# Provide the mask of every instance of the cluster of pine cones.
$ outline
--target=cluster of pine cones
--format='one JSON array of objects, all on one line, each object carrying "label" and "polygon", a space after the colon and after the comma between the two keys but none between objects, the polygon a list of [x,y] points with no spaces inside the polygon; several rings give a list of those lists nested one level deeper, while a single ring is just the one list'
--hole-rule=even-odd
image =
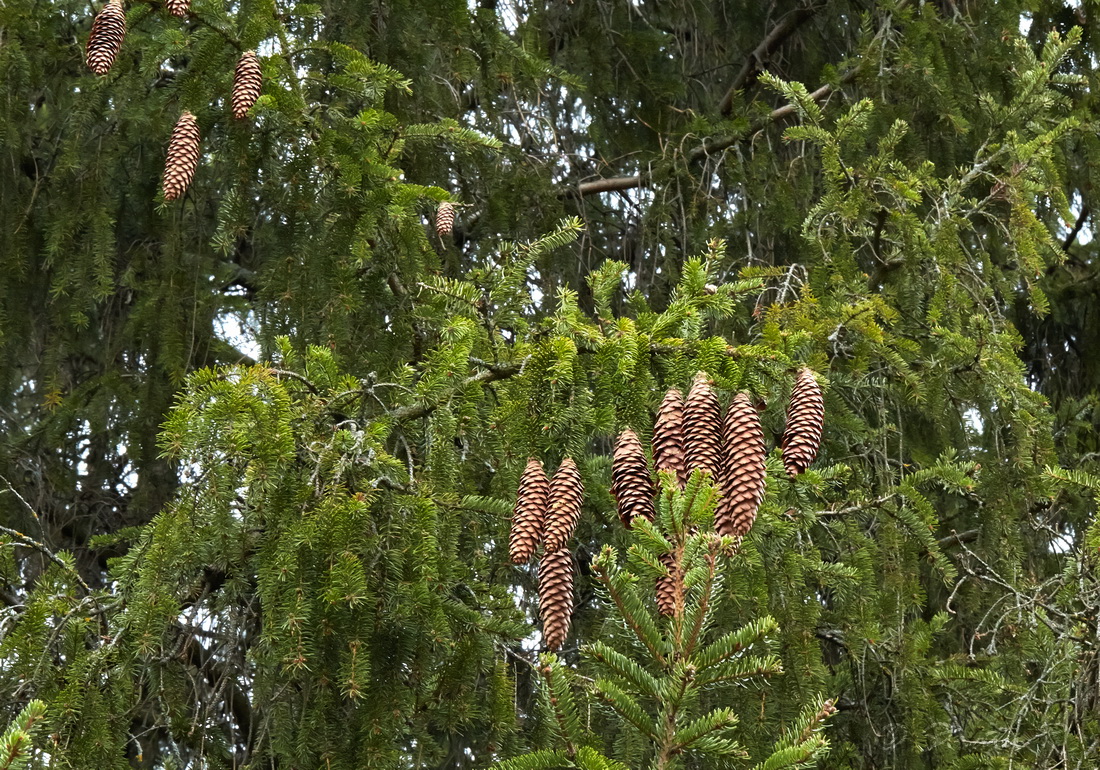
[{"label": "cluster of pine cones", "polygon": [[[740,539],[751,530],[764,494],[766,479],[766,445],[758,411],[749,393],[738,393],[723,414],[713,383],[701,371],[695,378],[686,398],[675,388],[667,392],[657,412],[653,435],[654,469],[672,474],[683,488],[693,470],[700,469],[714,478],[720,493],[715,515],[716,533]],[[539,604],[546,647],[559,650],[568,633],[573,605],[573,560],[566,543],[573,534],[580,514],[583,486],[574,461],[567,458],[549,482],[539,460],[531,458],[522,476],[513,513],[509,556],[516,565],[528,562],[542,543],[543,553],[539,566]],[[787,409],[785,430],[780,442],[785,469],[792,478],[805,470],[816,458],[822,436],[824,407],[821,389],[812,370],[804,368],[798,372]],[[628,529],[638,517],[654,522],[656,488],[644,448],[635,431],[626,428],[618,437],[613,452],[611,489],[621,521]],[[656,597],[662,615],[674,615],[682,598],[680,566],[672,553],[660,559],[670,572],[657,580]]]},{"label": "cluster of pine cones", "polygon": [[512,562],[518,564],[528,563],[541,544],[543,549],[538,568],[539,609],[545,646],[552,650],[560,649],[568,634],[573,608],[573,558],[567,544],[573,535],[580,517],[584,488],[578,468],[572,458],[565,458],[552,479],[548,480],[541,462],[531,457],[521,478],[513,514],[509,551]]},{"label": "cluster of pine cones", "polygon": [[[683,489],[692,471],[699,469],[709,474],[717,484],[720,493],[715,514],[716,533],[740,539],[751,529],[764,493],[766,481],[766,445],[758,411],[749,393],[737,393],[723,415],[713,383],[701,372],[696,375],[686,400],[679,389],[668,390],[658,410],[653,433],[653,457],[656,470],[671,473]],[[815,459],[821,440],[824,412],[822,393],[813,372],[805,368],[798,372],[787,411],[786,427],[781,442],[785,470],[792,478],[806,469]],[[622,431],[615,445],[612,466],[612,489],[621,522],[629,528],[636,518],[655,519],[654,497],[656,490],[642,444],[632,429]],[[681,593],[677,562],[670,553],[661,560],[671,572],[658,580],[656,591],[658,610],[664,615],[674,615]]]},{"label": "cluster of pine cones", "polygon": [[[186,191],[194,176],[200,157],[200,133],[194,114],[184,111],[173,129],[166,158],[163,185],[164,198],[168,201],[177,199]],[[96,75],[106,75],[119,55],[126,32],[126,16],[121,0],[109,0],[102,10],[95,16],[86,48],[86,63]],[[262,83],[261,65],[255,51],[245,51],[236,65],[231,100],[231,110],[235,119],[243,119],[259,97]],[[166,0],[165,7],[170,14],[184,18],[189,10],[190,0]]]}]

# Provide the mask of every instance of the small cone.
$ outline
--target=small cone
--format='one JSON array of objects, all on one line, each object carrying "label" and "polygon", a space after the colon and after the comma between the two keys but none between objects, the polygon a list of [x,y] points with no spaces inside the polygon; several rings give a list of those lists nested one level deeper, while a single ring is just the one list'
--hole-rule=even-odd
[{"label": "small cone", "polygon": [[674,473],[682,489],[687,484],[688,470],[684,439],[684,405],[682,393],[674,387],[667,392],[657,412],[653,436],[654,465],[656,470]]},{"label": "small cone", "polygon": [[685,403],[684,421],[685,445],[689,470],[701,469],[707,471],[716,481],[721,465],[720,441],[721,437],[721,409],[713,385],[702,371],[696,375]]},{"label": "small cone", "polygon": [[198,164],[200,136],[197,121],[192,113],[184,111],[173,130],[168,149],[165,166],[163,186],[165,200],[170,201],[179,198],[186,190],[192,180]]},{"label": "small cone", "polygon": [[568,635],[573,607],[573,561],[571,552],[566,548],[543,552],[538,569],[539,587],[539,612],[543,628],[543,639],[545,647],[551,650],[559,650]]},{"label": "small cone", "polygon": [[723,461],[720,484],[722,493],[715,514],[715,529],[719,535],[741,538],[751,529],[764,493],[766,478],[765,458],[766,454],[765,440],[757,409],[748,393],[740,393],[734,399],[727,411],[723,424]]},{"label": "small cone", "polygon": [[233,88],[231,98],[231,108],[234,119],[243,119],[247,117],[247,113],[256,102],[260,94],[262,82],[262,73],[260,64],[255,51],[246,51],[240,58],[235,68]]},{"label": "small cone", "polygon": [[103,75],[109,72],[119,53],[126,33],[126,22],[125,13],[120,0],[110,0],[94,18],[86,48],[86,64],[96,75]]},{"label": "small cone", "polygon": [[576,465],[572,458],[566,457],[550,482],[548,506],[544,531],[544,553],[552,553],[564,548],[574,533],[580,516],[584,490],[583,483]]},{"label": "small cone", "polygon": [[549,483],[541,462],[534,458],[530,458],[519,482],[516,502],[513,511],[509,551],[511,561],[516,564],[527,563],[534,554],[541,540],[547,506],[549,490]]},{"label": "small cone", "polygon": [[634,431],[628,428],[621,433],[614,448],[612,463],[612,481],[611,490],[616,500],[619,517],[625,527],[630,528],[635,518],[641,517],[653,522],[655,515],[653,501],[654,487],[643,448]]},{"label": "small cone", "polygon": [[186,17],[189,11],[190,4],[190,0],[165,0],[165,8],[169,14],[181,18]]},{"label": "small cone", "polygon": [[443,201],[438,208],[436,218],[436,231],[439,238],[443,239],[448,237],[452,234],[455,217],[455,207],[450,201]]},{"label": "small cone", "polygon": [[656,583],[656,601],[659,613],[663,616],[673,616],[676,612],[678,597],[682,595],[683,589],[683,575],[671,552],[660,556],[660,562],[669,569],[669,575],[658,577]]},{"label": "small cone", "polygon": [[786,424],[781,443],[784,466],[788,474],[792,478],[806,470],[816,457],[819,449],[823,430],[824,408],[822,391],[813,372],[806,367],[798,371],[787,410]]}]

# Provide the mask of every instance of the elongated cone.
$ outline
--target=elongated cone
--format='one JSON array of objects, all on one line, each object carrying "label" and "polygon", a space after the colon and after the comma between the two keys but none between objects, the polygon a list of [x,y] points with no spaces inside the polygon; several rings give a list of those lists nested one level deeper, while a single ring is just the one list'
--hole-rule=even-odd
[{"label": "elongated cone", "polygon": [[544,526],[549,494],[549,483],[541,462],[534,458],[530,458],[519,482],[517,497],[514,507],[510,535],[509,555],[512,562],[516,564],[527,563],[534,554],[541,540]]},{"label": "elongated cone", "polygon": [[660,562],[668,568],[670,575],[658,577],[656,583],[656,601],[660,614],[664,616],[671,616],[675,614],[677,606],[677,597],[681,595],[683,590],[683,575],[672,553],[668,553],[660,556]]},{"label": "elongated cone", "polygon": [[110,70],[120,51],[126,32],[126,22],[125,13],[120,0],[110,0],[94,18],[86,47],[86,64],[96,75],[104,75]]},{"label": "elongated cone", "polygon": [[765,439],[758,412],[748,393],[739,393],[732,401],[723,421],[723,462],[720,477],[721,494],[715,514],[715,529],[719,535],[742,537],[751,529],[764,493],[766,478],[765,458],[766,454]]},{"label": "elongated cone", "polygon": [[573,608],[573,559],[569,548],[561,548],[554,551],[545,551],[541,557],[538,568],[539,587],[539,612],[542,623],[543,639],[545,647],[551,650],[560,649],[568,635]]},{"label": "elongated cone", "polygon": [[246,51],[240,58],[235,68],[233,88],[231,98],[231,108],[234,119],[243,119],[247,117],[247,113],[256,102],[260,94],[262,83],[262,75],[261,66],[255,51]]},{"label": "elongated cone", "polygon": [[658,410],[654,426],[653,441],[654,464],[657,471],[665,471],[674,473],[681,488],[685,486],[689,477],[684,436],[684,403],[681,391],[673,387],[667,392]]},{"label": "elongated cone", "polygon": [[190,5],[190,0],[165,0],[165,8],[171,15],[182,18],[187,16]]},{"label": "elongated cone", "polygon": [[702,469],[708,472],[716,481],[721,467],[720,441],[721,437],[721,409],[713,385],[705,373],[699,372],[696,376],[685,402],[684,421],[685,445],[689,470]]},{"label": "elongated cone", "polygon": [[788,474],[792,478],[804,471],[815,459],[819,449],[823,430],[824,408],[822,391],[813,372],[806,367],[798,372],[787,409],[786,424],[781,443],[784,466]]},{"label": "elongated cone", "polygon": [[436,231],[438,236],[442,239],[448,237],[452,234],[455,217],[455,207],[451,202],[445,201],[439,204],[436,216]]},{"label": "elongated cone", "polygon": [[173,130],[167,153],[163,183],[164,198],[169,201],[177,199],[184,193],[192,180],[198,164],[200,136],[197,121],[192,113],[184,111]]},{"label": "elongated cone", "polygon": [[580,517],[584,489],[582,479],[573,458],[565,458],[550,482],[548,506],[544,531],[544,552],[553,552],[565,547],[568,541],[573,535]]},{"label": "elongated cone", "polygon": [[653,522],[655,515],[653,500],[654,487],[642,445],[634,431],[628,428],[621,433],[614,448],[612,463],[612,481],[611,490],[616,500],[619,517],[625,527],[629,528],[635,519],[641,517]]}]

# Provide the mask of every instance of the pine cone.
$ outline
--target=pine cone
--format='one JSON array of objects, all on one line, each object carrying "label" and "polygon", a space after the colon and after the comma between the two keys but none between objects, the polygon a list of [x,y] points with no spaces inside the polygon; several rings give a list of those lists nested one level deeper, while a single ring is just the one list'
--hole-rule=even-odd
[{"label": "pine cone", "polygon": [[655,514],[653,502],[654,487],[650,474],[647,460],[640,442],[634,431],[628,428],[621,433],[614,448],[612,464],[612,483],[611,490],[616,500],[620,519],[625,527],[629,528],[635,518],[641,517],[653,522]]},{"label": "pine cone", "polygon": [[538,567],[539,589],[539,612],[543,628],[543,639],[545,647],[551,650],[560,649],[568,635],[573,607],[573,559],[569,548],[562,548],[552,551],[544,551]]},{"label": "pine cone", "polygon": [[765,440],[757,409],[748,393],[739,393],[731,403],[723,422],[723,466],[721,470],[721,494],[715,516],[715,529],[719,535],[742,537],[751,529],[764,492],[766,477],[765,459],[766,453]]},{"label": "pine cone", "polygon": [[686,484],[688,475],[684,436],[684,403],[681,391],[673,387],[667,392],[657,412],[653,436],[654,465],[657,471],[674,472],[682,489]]},{"label": "pine cone", "polygon": [[126,32],[126,19],[121,0],[110,0],[94,18],[86,48],[86,64],[96,75],[104,75],[110,70],[120,51]]},{"label": "pine cone", "polygon": [[165,8],[171,15],[182,18],[188,14],[190,4],[190,0],[165,0]]},{"label": "pine cone", "polygon": [[824,416],[824,408],[822,392],[813,372],[806,367],[798,372],[787,409],[786,424],[781,443],[783,460],[787,473],[792,478],[805,470],[814,461],[820,446]]},{"label": "pine cone", "polygon": [[239,119],[245,119],[249,110],[256,102],[260,94],[262,82],[262,73],[260,64],[255,51],[246,51],[240,58],[235,68],[233,88],[231,98],[231,107],[234,118]]},{"label": "pine cone", "polygon": [[576,465],[572,458],[565,458],[550,482],[548,506],[544,531],[544,552],[554,552],[564,548],[568,541],[573,535],[580,517],[584,489],[582,480]]},{"label": "pine cone", "polygon": [[192,180],[198,164],[200,136],[197,121],[192,113],[184,111],[173,130],[167,153],[163,182],[164,198],[169,201],[179,198],[186,190]]},{"label": "pine cone", "polygon": [[511,561],[516,564],[522,564],[528,562],[535,552],[541,540],[547,506],[549,490],[549,483],[541,462],[534,458],[530,458],[519,482],[517,497],[513,511],[509,552]]},{"label": "pine cone", "polygon": [[443,239],[448,237],[452,234],[456,211],[454,205],[448,201],[443,201],[438,208],[436,218],[436,231],[439,238]]},{"label": "pine cone", "polygon": [[717,479],[721,464],[721,409],[712,383],[702,371],[696,375],[685,403],[684,412],[685,445],[689,470],[702,469],[711,474],[712,478]]},{"label": "pine cone", "polygon": [[668,553],[660,556],[660,562],[669,569],[669,575],[658,577],[656,583],[656,601],[659,613],[663,616],[671,616],[675,614],[677,606],[677,597],[683,594],[683,575],[672,553]]}]

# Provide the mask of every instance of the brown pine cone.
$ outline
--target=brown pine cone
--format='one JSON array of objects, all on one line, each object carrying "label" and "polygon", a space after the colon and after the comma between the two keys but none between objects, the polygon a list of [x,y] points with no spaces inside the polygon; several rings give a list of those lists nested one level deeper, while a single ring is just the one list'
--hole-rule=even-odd
[{"label": "brown pine cone", "polygon": [[255,51],[246,51],[240,58],[235,69],[233,87],[231,97],[231,110],[235,119],[245,119],[248,112],[257,100],[260,94],[262,83],[262,73],[261,66]]},{"label": "brown pine cone", "polygon": [[530,458],[519,482],[517,497],[514,507],[511,527],[509,553],[511,561],[516,564],[527,563],[534,554],[541,540],[547,507],[549,491],[549,483],[541,462],[534,458]]},{"label": "brown pine cone", "polygon": [[629,528],[635,518],[641,517],[653,522],[655,515],[653,500],[654,486],[649,472],[648,463],[641,444],[635,432],[628,428],[621,433],[614,448],[612,464],[612,481],[611,490],[616,500],[619,517],[625,527]]},{"label": "brown pine cone", "polygon": [[715,529],[719,535],[743,537],[751,528],[764,493],[766,478],[765,458],[766,454],[765,440],[757,409],[748,393],[739,393],[732,401],[723,421],[723,461],[720,484],[722,493],[715,514]]},{"label": "brown pine cone", "polygon": [[566,457],[550,482],[547,514],[544,530],[544,552],[553,552],[565,547],[567,543],[574,533],[580,517],[584,491],[583,482],[574,460]]},{"label": "brown pine cone", "polygon": [[110,0],[94,18],[86,47],[86,64],[96,75],[103,75],[109,72],[119,53],[126,33],[126,19],[121,0]]},{"label": "brown pine cone", "polygon": [[190,4],[190,0],[165,0],[165,8],[171,15],[182,18],[188,14]]},{"label": "brown pine cone", "polygon": [[681,391],[673,387],[667,392],[658,410],[655,422],[653,437],[653,445],[654,463],[656,471],[674,472],[681,488],[685,486],[689,475],[687,463],[684,436],[684,403]]},{"label": "brown pine cone", "polygon": [[721,438],[721,409],[713,385],[705,373],[699,372],[696,376],[685,402],[684,421],[685,445],[689,470],[701,469],[706,471],[716,480],[721,464],[720,442]]},{"label": "brown pine cone", "polygon": [[683,594],[683,575],[672,553],[666,553],[660,557],[660,561],[669,571],[670,575],[658,577],[656,583],[656,601],[659,613],[663,616],[671,616],[675,614],[678,606],[678,600]]},{"label": "brown pine cone", "polygon": [[788,475],[792,478],[804,471],[815,459],[819,449],[823,430],[824,408],[822,391],[813,372],[806,367],[798,372],[787,410],[786,425],[781,442],[783,462]]},{"label": "brown pine cone", "polygon": [[443,239],[452,235],[456,211],[454,206],[450,201],[445,201],[439,204],[436,216],[436,231],[439,238]]},{"label": "brown pine cone", "polygon": [[164,199],[170,201],[179,198],[186,190],[192,180],[198,164],[200,136],[197,121],[192,113],[184,111],[173,130],[168,148],[163,181]]},{"label": "brown pine cone", "polygon": [[553,551],[544,551],[538,566],[539,612],[543,628],[543,641],[546,648],[552,650],[560,649],[568,635],[573,607],[573,559],[569,548],[561,548]]}]

